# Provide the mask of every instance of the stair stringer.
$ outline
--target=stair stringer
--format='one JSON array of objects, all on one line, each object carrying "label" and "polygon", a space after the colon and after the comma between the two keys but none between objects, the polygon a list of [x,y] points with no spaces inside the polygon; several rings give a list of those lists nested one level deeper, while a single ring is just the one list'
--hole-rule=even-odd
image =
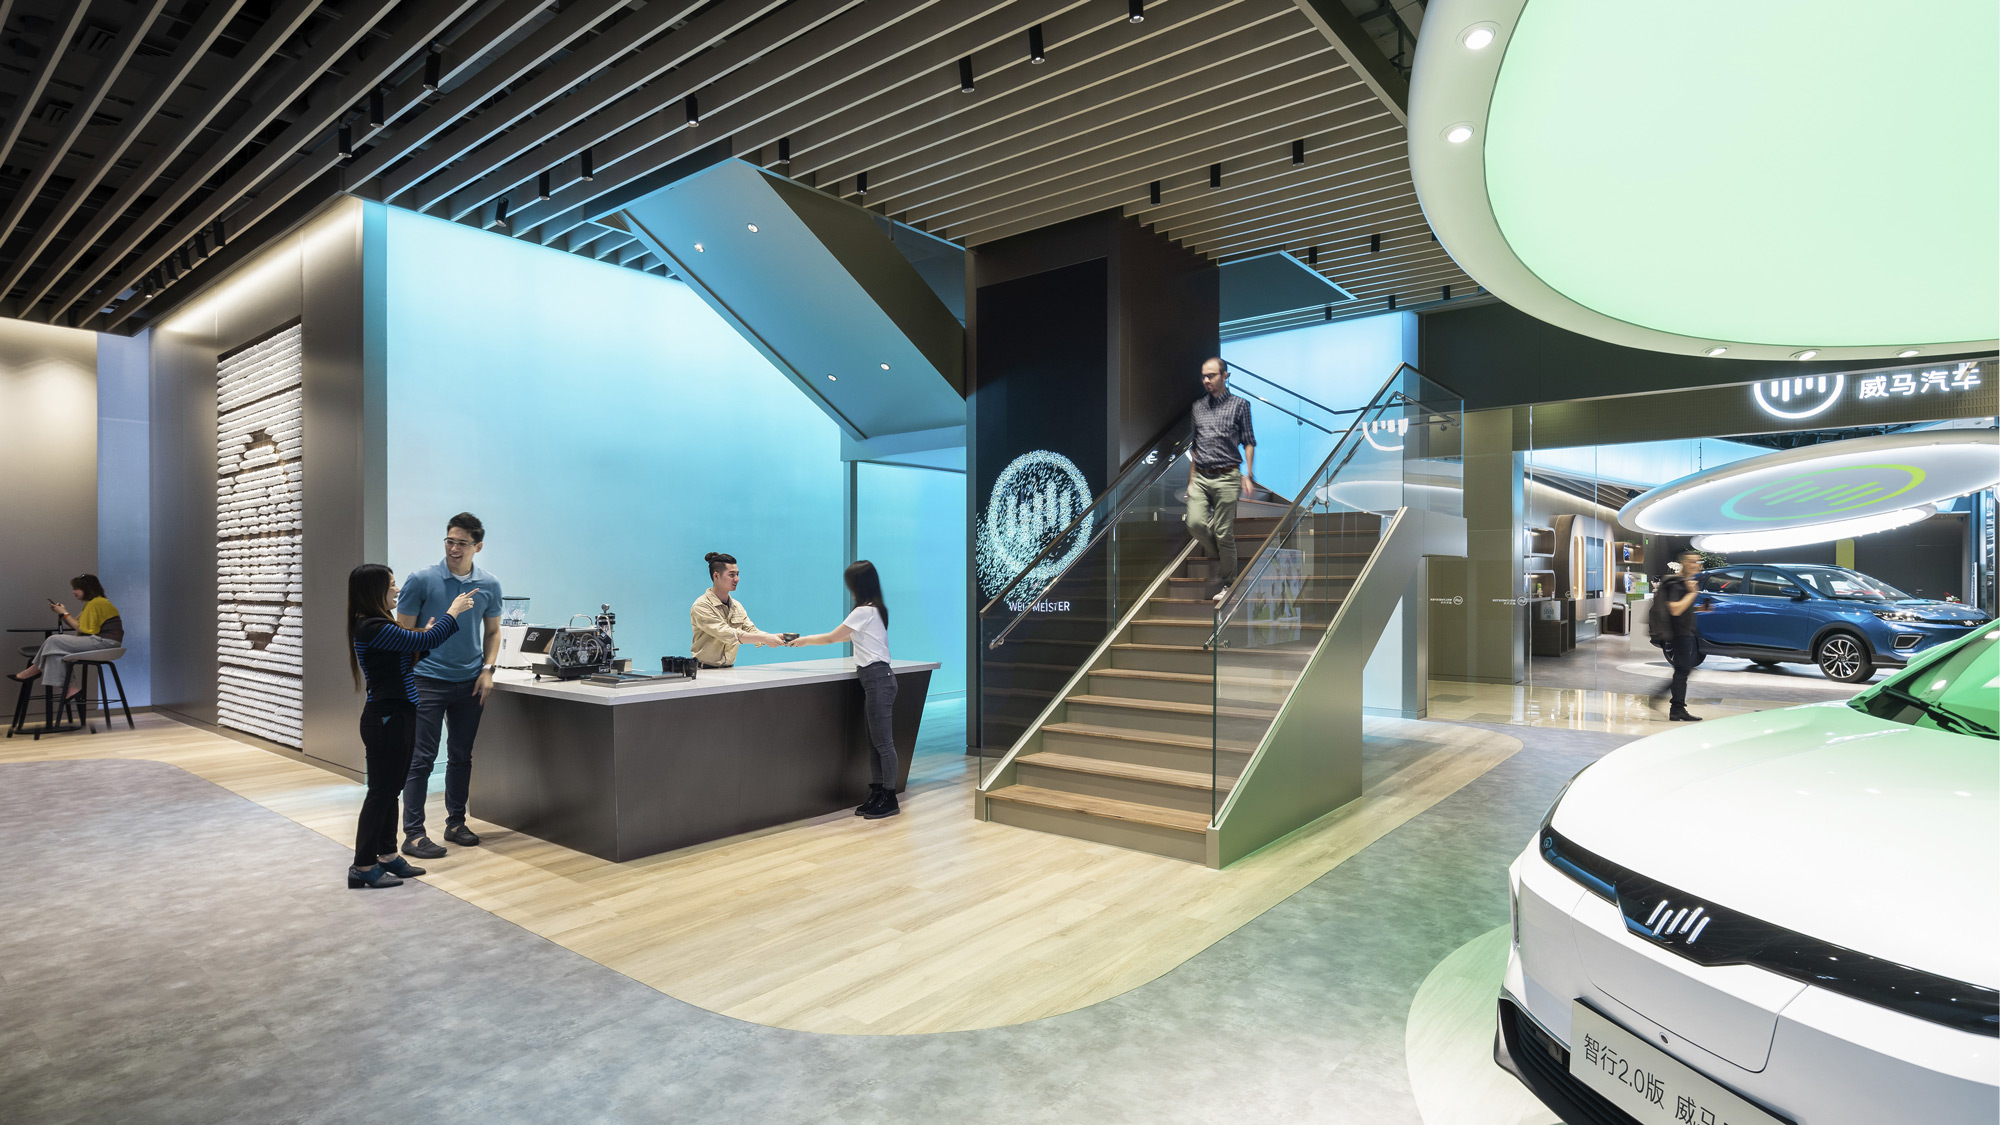
[{"label": "stair stringer", "polygon": [[1132,624],[1171,577],[1176,574],[1198,545],[1190,538],[1157,575],[1043,710],[1032,722],[975,792],[975,818],[990,821],[987,793],[1015,784],[1017,758],[1040,751],[1043,727],[1057,715],[1093,672],[1109,667],[1112,646],[1125,640],[1131,632]]},{"label": "stair stringer", "polygon": [[1422,556],[1465,553],[1465,521],[1460,517],[1404,507],[1389,518],[1373,552],[1240,777],[1207,831],[1207,864],[1221,869],[1359,797],[1362,791],[1362,672]]}]

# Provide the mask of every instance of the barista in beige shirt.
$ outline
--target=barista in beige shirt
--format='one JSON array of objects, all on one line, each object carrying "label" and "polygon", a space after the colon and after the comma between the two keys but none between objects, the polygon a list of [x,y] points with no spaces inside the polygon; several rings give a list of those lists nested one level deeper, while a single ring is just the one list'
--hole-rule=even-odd
[{"label": "barista in beige shirt", "polygon": [[746,643],[762,646],[782,646],[785,642],[780,637],[758,631],[740,602],[732,597],[740,581],[740,569],[734,556],[711,551],[706,557],[712,584],[692,605],[690,615],[693,633],[692,654],[703,667],[731,667],[735,662],[739,644]]}]

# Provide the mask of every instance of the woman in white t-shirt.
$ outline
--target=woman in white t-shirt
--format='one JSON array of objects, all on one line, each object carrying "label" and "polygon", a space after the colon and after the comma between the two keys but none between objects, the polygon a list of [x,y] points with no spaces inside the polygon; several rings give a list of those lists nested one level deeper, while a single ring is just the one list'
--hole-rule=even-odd
[{"label": "woman in white t-shirt", "polygon": [[864,692],[864,714],[873,749],[871,795],[855,812],[868,819],[879,819],[899,814],[897,795],[899,760],[893,739],[892,714],[898,687],[890,667],[887,637],[888,612],[882,596],[879,575],[871,562],[862,559],[847,567],[843,578],[856,606],[840,625],[830,632],[798,638],[790,643],[797,646],[852,642],[857,673]]}]

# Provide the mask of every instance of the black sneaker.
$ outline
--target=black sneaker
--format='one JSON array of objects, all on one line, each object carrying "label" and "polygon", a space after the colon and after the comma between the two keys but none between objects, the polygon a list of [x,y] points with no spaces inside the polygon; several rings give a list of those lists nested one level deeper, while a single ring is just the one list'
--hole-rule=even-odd
[{"label": "black sneaker", "polygon": [[464,825],[460,824],[455,826],[448,826],[444,834],[447,841],[461,846],[468,847],[478,846],[481,842],[479,837]]},{"label": "black sneaker", "polygon": [[1696,722],[1703,721],[1701,717],[1695,716],[1688,712],[1684,711],[1673,712],[1668,715],[1669,721],[1688,722]]},{"label": "black sneaker", "polygon": [[874,820],[899,815],[900,809],[895,791],[885,787],[881,795],[881,800],[872,811],[862,813],[865,819]]},{"label": "black sneaker", "polygon": [[441,858],[447,854],[447,849],[433,842],[426,835],[406,839],[399,850],[405,855],[425,860]]}]

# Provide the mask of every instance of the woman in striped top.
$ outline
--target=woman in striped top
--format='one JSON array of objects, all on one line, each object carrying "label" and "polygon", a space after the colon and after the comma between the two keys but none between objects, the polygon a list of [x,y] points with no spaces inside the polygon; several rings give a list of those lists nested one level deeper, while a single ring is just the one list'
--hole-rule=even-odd
[{"label": "woman in striped top", "polygon": [[464,592],[448,607],[447,615],[428,622],[422,630],[404,629],[393,621],[398,589],[391,570],[380,564],[363,564],[350,572],[348,626],[352,662],[357,689],[365,678],[367,695],[359,726],[366,756],[367,792],[359,815],[354,863],[347,874],[349,889],[390,887],[426,872],[397,855],[395,835],[399,797],[407,779],[414,747],[417,686],[413,669],[418,660],[457,631],[460,615],[472,609],[475,594]]}]

